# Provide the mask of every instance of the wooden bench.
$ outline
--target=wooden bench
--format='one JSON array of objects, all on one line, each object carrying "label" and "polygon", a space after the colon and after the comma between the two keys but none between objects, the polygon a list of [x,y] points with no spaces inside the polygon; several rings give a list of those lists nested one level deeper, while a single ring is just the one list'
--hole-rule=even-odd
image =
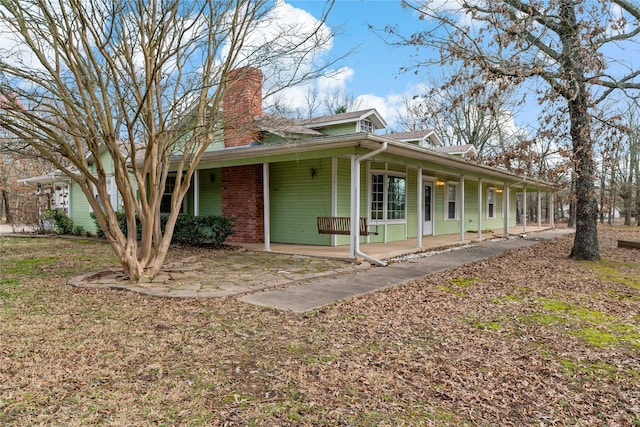
[{"label": "wooden bench", "polygon": [[[325,234],[350,235],[351,231],[350,222],[351,217],[317,217],[318,234]],[[366,217],[361,217],[359,223],[359,233],[361,236],[378,235],[377,228],[375,232],[369,231]]]},{"label": "wooden bench", "polygon": [[618,247],[621,248],[629,248],[640,249],[640,241],[622,240],[618,240]]}]

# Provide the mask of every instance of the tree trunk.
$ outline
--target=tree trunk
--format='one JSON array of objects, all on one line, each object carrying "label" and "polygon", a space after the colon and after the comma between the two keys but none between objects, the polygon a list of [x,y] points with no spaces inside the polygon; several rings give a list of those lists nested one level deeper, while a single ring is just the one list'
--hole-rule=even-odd
[{"label": "tree trunk", "polygon": [[575,168],[575,200],[576,204],[575,217],[576,230],[573,248],[570,255],[572,259],[591,260],[600,260],[597,228],[598,206],[595,194],[594,177],[593,144],[591,138],[589,119],[584,91],[581,91],[575,99],[569,100],[569,111],[571,123],[571,134],[573,145],[573,152]]},{"label": "tree trunk", "polygon": [[6,215],[6,217],[7,223],[13,225],[13,219],[12,219],[10,206],[8,198],[8,193],[7,191],[3,189],[2,192],[3,203]]},{"label": "tree trunk", "polygon": [[599,214],[600,224],[604,224],[605,209],[606,201],[605,197],[606,187],[606,169],[603,164],[601,169],[600,184],[600,203]]},{"label": "tree trunk", "polygon": [[569,216],[567,225],[570,229],[575,227],[575,212],[576,208],[575,201],[575,194],[576,182],[575,173],[572,174],[571,189],[569,199]]}]

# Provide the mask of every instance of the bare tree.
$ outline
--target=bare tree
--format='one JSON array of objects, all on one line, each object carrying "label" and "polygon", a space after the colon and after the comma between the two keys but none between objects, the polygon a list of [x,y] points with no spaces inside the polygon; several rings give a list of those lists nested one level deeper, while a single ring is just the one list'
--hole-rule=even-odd
[{"label": "bare tree", "polygon": [[[264,96],[319,74],[318,68],[306,66],[318,62],[315,53],[330,35],[321,18],[315,29],[271,26],[269,3],[265,0],[198,0],[187,2],[176,0],[101,0],[89,2],[73,0],[1,0],[0,5],[0,32],[14,42],[0,48],[0,92],[5,100],[5,112],[0,117],[0,125],[18,141],[23,141],[66,174],[81,188],[124,271],[131,280],[155,276],[164,262],[181,205],[202,155],[224,124],[221,112],[222,96],[233,78],[244,78],[231,72],[239,66],[251,65],[270,70],[264,77],[271,84]],[[101,153],[109,152],[117,188],[123,199],[128,232],[124,235],[118,225],[114,206],[110,204],[107,189],[107,165],[103,163]],[[177,172],[171,202],[171,211],[163,233],[160,226],[160,206],[170,167]],[[136,215],[142,227],[142,241],[136,239]],[[260,29],[269,27],[270,37],[256,37]]]},{"label": "bare tree", "polygon": [[504,150],[505,141],[513,137],[516,130],[512,125],[512,110],[517,107],[513,97],[513,90],[494,84],[485,84],[462,67],[455,72],[456,79],[444,77],[429,82],[430,89],[424,94],[417,94],[412,97],[404,97],[404,112],[398,122],[408,131],[423,129],[434,129],[443,140],[445,145],[459,145],[470,144],[474,146],[480,158],[491,158]]},{"label": "bare tree", "polygon": [[[460,61],[466,66],[477,68],[487,80],[520,84],[526,81],[537,83],[544,82],[547,88],[536,95],[543,99],[562,99],[566,104],[569,119],[573,161],[576,174],[576,231],[571,257],[578,259],[596,260],[600,258],[597,231],[598,208],[594,183],[594,144],[591,133],[591,109],[614,92],[640,90],[639,71],[625,60],[637,55],[637,43],[640,38],[640,6],[625,0],[591,0],[587,1],[567,0],[536,1],[532,0],[496,0],[462,1],[453,3],[437,1],[418,0],[404,2],[405,6],[418,13],[421,19],[432,24],[432,28],[400,40],[403,44],[437,48],[441,55],[437,62],[442,65]],[[398,29],[388,28],[391,33],[398,34]],[[431,61],[425,61],[418,66],[430,65]],[[607,55],[618,55],[613,60]]]}]

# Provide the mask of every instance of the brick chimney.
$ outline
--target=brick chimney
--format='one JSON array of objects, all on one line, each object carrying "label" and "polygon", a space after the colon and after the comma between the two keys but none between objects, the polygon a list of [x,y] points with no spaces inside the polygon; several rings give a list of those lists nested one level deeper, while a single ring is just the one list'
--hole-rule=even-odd
[{"label": "brick chimney", "polygon": [[228,76],[228,85],[223,100],[224,144],[225,148],[246,146],[258,139],[258,132],[254,122],[254,117],[262,115],[262,89],[263,75],[260,69],[248,66],[231,71]]}]

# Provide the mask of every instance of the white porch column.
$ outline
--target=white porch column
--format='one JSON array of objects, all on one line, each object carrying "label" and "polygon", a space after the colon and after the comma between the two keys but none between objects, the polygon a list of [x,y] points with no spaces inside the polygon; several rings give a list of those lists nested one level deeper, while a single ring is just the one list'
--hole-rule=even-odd
[{"label": "white porch column", "polygon": [[199,210],[200,190],[199,186],[200,176],[200,170],[196,170],[193,175],[193,183],[194,205],[194,216],[199,216]]},{"label": "white porch column", "polygon": [[506,237],[509,233],[509,188],[507,184],[504,184],[503,189],[503,232]]},{"label": "white porch column", "polygon": [[465,195],[464,175],[460,175],[460,232],[460,239],[463,243],[465,239]]},{"label": "white porch column", "polygon": [[270,193],[269,189],[270,185],[270,170],[269,163],[263,163],[263,210],[264,232],[264,251],[271,251],[270,244]]},{"label": "white porch column", "polygon": [[483,197],[483,182],[482,178],[478,178],[478,217],[477,221],[478,225],[478,239],[481,240],[482,238],[482,219]]},{"label": "white porch column", "polygon": [[542,220],[541,215],[542,211],[541,206],[541,200],[542,202],[541,193],[539,189],[538,188],[537,195],[537,206],[538,206],[537,210],[538,228],[541,229],[542,229]]},{"label": "white porch column", "polygon": [[528,213],[527,206],[527,193],[526,186],[523,186],[523,213],[522,217],[523,223],[523,233],[527,233],[527,217]]},{"label": "white porch column", "polygon": [[417,224],[417,247],[422,249],[422,241],[424,218],[424,196],[423,169],[419,167],[418,172],[417,183],[417,215],[418,219]]},{"label": "white porch column", "polygon": [[[332,185],[331,196],[331,216],[336,218],[338,210],[338,194],[337,196],[338,188],[338,157],[332,157],[332,167],[331,171],[332,175]],[[331,246],[337,246],[337,235],[331,233],[330,241]]]},{"label": "white porch column", "polygon": [[359,203],[359,192],[360,162],[356,161],[356,157],[354,154],[351,158],[351,216],[350,221],[351,225],[350,230],[350,258],[354,259],[356,258],[356,254],[359,250],[359,212],[360,208]]}]

